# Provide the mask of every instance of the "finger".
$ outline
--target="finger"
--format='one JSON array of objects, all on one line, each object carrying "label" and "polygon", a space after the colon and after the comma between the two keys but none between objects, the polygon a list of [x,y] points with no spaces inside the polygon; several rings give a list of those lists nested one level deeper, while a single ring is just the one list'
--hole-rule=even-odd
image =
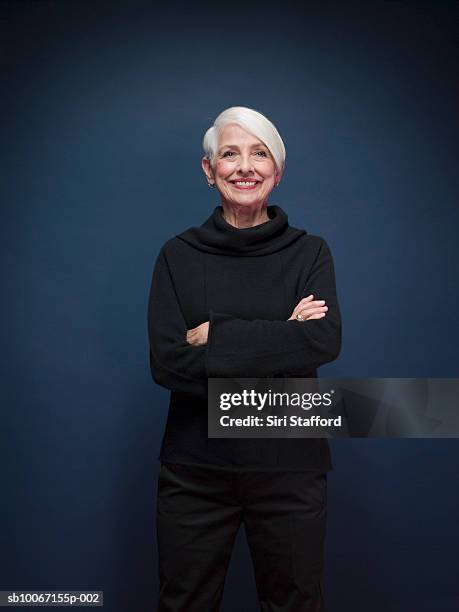
[{"label": "finger", "polygon": [[306,307],[317,306],[322,306],[326,304],[325,300],[315,300],[306,304]]},{"label": "finger", "polygon": [[[317,304],[317,301],[313,301],[313,296],[312,294],[306,298],[304,298],[296,305],[292,314],[292,316],[296,316],[296,315],[301,308],[307,305],[313,304]],[[323,300],[322,303],[326,303]]]},{"label": "finger", "polygon": [[306,320],[316,319],[320,319],[326,316],[326,313],[317,313],[319,314],[314,314],[310,316],[308,316]]},{"label": "finger", "polygon": [[326,302],[324,301],[326,300],[316,300],[312,301],[302,301],[298,304],[296,308],[298,309],[304,308],[308,308],[320,306],[324,306]]},{"label": "finger", "polygon": [[[312,293],[311,295],[305,298],[302,298],[302,300],[300,300],[298,304],[305,303],[309,303],[314,299],[314,295]],[[324,302],[326,300],[320,300],[318,299],[314,301],[320,301]]]},{"label": "finger", "polygon": [[328,312],[328,307],[318,307],[320,308],[310,309],[304,309],[300,310],[299,315],[303,317],[305,319],[311,316],[311,315],[322,314],[326,313],[327,310]]},{"label": "finger", "polygon": [[314,299],[314,295],[312,294],[304,298],[303,298],[299,301],[298,306],[302,304],[307,303]]},{"label": "finger", "polygon": [[305,314],[305,315],[314,313],[328,311],[328,306],[324,306],[323,305],[319,306],[313,306],[304,308],[304,307],[300,309],[300,314]]},{"label": "finger", "polygon": [[322,304],[318,305],[313,305],[305,307],[304,306],[299,309],[300,315],[301,313],[306,314],[311,313],[319,311],[328,310],[328,307]]}]

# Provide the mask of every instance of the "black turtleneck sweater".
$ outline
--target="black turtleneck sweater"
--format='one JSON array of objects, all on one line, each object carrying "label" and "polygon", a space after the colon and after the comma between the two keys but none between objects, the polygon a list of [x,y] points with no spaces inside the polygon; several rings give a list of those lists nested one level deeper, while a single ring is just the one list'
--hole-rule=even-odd
[{"label": "black turtleneck sweater", "polygon": [[[317,377],[317,368],[338,356],[341,344],[341,319],[336,293],[333,261],[329,248],[323,239],[289,225],[286,213],[278,205],[269,205],[266,210],[270,220],[250,228],[235,228],[224,219],[222,206],[217,206],[209,218],[199,227],[193,227],[167,241],[160,250],[153,272],[149,298],[148,317],[151,374],[156,383],[171,390],[168,418],[159,456],[159,460],[226,467],[325,471],[332,468],[328,442],[325,438],[216,439],[207,437],[207,377]],[[325,317],[306,321],[288,320],[299,301],[312,293],[315,300],[325,299],[328,310]],[[186,331],[206,321],[210,321],[207,345],[197,346],[187,344]]]}]

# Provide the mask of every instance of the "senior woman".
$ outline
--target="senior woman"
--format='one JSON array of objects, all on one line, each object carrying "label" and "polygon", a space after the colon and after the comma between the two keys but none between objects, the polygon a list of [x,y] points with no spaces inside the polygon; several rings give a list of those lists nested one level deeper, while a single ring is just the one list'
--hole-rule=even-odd
[{"label": "senior woman", "polygon": [[158,482],[157,525],[160,585],[158,612],[213,612],[219,609],[234,539],[242,522],[246,529],[261,611],[324,611],[323,574],[327,500],[327,471],[332,468],[327,438],[284,439],[280,438],[230,439],[207,438],[207,378],[212,377],[316,377],[318,367],[337,358],[341,344],[341,324],[331,252],[324,239],[291,226],[286,213],[279,205],[268,205],[268,197],[281,180],[285,163],[285,146],[274,124],[260,112],[244,107],[232,107],[223,111],[204,135],[202,167],[209,186],[218,190],[220,201],[206,221],[169,239],[161,248],[153,271],[148,310],[151,373],[155,382],[171,391],[167,423],[159,456],[161,465]]}]

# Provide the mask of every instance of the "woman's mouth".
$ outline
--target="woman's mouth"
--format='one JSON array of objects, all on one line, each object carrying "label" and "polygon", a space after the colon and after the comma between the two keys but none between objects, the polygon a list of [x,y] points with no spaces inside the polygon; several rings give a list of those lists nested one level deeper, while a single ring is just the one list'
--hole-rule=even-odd
[{"label": "woman's mouth", "polygon": [[244,190],[248,190],[255,189],[260,181],[231,181],[231,182],[235,187],[237,189]]}]

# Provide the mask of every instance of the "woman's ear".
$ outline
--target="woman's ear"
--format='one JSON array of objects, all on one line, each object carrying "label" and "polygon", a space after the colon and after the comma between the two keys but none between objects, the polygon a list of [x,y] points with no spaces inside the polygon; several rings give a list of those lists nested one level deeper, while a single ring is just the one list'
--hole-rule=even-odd
[{"label": "woman's ear", "polygon": [[280,169],[282,170],[276,172],[275,179],[275,185],[277,186],[280,182],[283,174],[284,168]]},{"label": "woman's ear", "polygon": [[207,178],[208,182],[212,182],[213,183],[215,181],[213,172],[210,161],[207,156],[204,156],[201,161],[201,165],[204,172]]}]

